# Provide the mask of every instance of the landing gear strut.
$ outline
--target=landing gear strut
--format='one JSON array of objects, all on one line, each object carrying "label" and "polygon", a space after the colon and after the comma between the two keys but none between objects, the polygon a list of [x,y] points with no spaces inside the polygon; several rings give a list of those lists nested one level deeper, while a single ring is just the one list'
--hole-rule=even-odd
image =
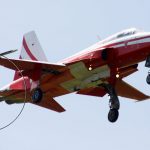
[{"label": "landing gear strut", "polygon": [[114,88],[110,85],[108,84],[107,86],[106,84],[102,86],[106,89],[106,90],[108,93],[110,97],[109,104],[110,109],[108,115],[108,120],[113,123],[114,122],[116,122],[118,118],[119,114],[119,111],[118,111],[120,107],[120,103],[117,95]]},{"label": "landing gear strut", "polygon": [[41,102],[43,95],[43,93],[41,89],[40,88],[36,88],[36,90],[35,88],[32,94],[32,99],[33,103],[37,103]]},{"label": "landing gear strut", "polygon": [[[145,67],[146,67],[150,68],[150,55],[149,55],[146,60]],[[146,80],[147,84],[149,84],[150,86],[150,72],[149,70]]]}]

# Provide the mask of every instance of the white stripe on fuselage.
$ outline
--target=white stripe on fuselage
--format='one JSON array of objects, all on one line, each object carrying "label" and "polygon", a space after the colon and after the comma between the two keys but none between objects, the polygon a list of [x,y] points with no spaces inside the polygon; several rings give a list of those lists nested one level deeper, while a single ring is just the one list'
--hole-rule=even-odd
[{"label": "white stripe on fuselage", "polygon": [[123,44],[118,44],[111,47],[116,48],[117,48],[125,46],[125,43],[121,43]]},{"label": "white stripe on fuselage", "polygon": [[[150,42],[150,37],[146,38],[140,39],[136,39],[132,41],[127,42],[127,45],[133,45],[137,44],[146,43]],[[115,43],[118,44],[111,47],[116,48],[117,48],[125,46],[125,43],[119,44]]]},{"label": "white stripe on fuselage", "polygon": [[132,45],[137,44],[146,43],[150,42],[150,37],[146,38],[133,41],[128,42],[127,45]]}]

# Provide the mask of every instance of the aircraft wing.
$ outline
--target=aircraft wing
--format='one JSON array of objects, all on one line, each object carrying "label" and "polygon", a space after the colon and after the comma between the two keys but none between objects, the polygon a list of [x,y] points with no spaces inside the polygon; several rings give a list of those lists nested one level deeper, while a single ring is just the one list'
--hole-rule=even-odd
[{"label": "aircraft wing", "polygon": [[128,98],[133,99],[140,101],[149,99],[150,97],[150,96],[146,95],[137,89],[133,87],[124,81],[122,80],[118,80],[116,84],[116,91],[118,95],[119,96]]},{"label": "aircraft wing", "polygon": [[[30,92],[27,92],[26,94],[26,98],[25,102],[28,102],[42,107],[55,111],[60,113],[65,111],[65,109],[53,99],[53,98],[49,96],[49,93],[48,93],[44,95],[42,100],[41,102],[36,104],[34,103],[32,103]],[[25,92],[21,90],[8,90],[6,91],[0,92],[0,101],[7,101],[5,102],[9,104],[18,103],[23,103],[25,98]]]},{"label": "aircraft wing", "polygon": [[9,60],[5,58],[0,57],[0,65],[4,66],[5,67],[13,70],[17,70],[15,66],[19,67],[17,68],[24,71],[29,71],[37,69],[38,71],[38,69],[53,74],[58,74],[62,71],[66,69],[66,66],[62,64],[57,64],[45,62],[39,61],[28,60],[14,59],[9,59]]},{"label": "aircraft wing", "polygon": [[65,109],[58,103],[52,98],[50,97],[48,98],[45,94],[44,97],[43,97],[41,102],[36,104],[36,105],[49,109],[60,113],[65,111]]},{"label": "aircraft wing", "polygon": [[[133,99],[139,101],[141,101],[146,100],[150,98],[150,96],[146,95],[137,89],[133,87],[124,81],[122,80],[118,80],[115,87],[117,95],[123,97],[130,98],[128,99]],[[103,88],[99,87],[94,87],[96,88],[90,88],[81,90],[77,92],[77,94],[81,94],[85,95],[94,96],[103,97],[106,93],[106,92]]]},{"label": "aircraft wing", "polygon": [[106,92],[103,88],[99,87],[93,87],[95,88],[91,87],[93,88],[89,88],[78,91],[77,94],[87,95],[92,96],[103,97],[106,93]]}]

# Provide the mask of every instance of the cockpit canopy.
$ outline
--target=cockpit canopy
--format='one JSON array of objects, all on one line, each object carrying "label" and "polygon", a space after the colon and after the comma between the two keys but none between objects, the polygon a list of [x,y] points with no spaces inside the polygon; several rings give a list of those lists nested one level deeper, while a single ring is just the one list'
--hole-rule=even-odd
[{"label": "cockpit canopy", "polygon": [[137,33],[142,32],[138,29],[134,28],[129,28],[131,29],[124,30],[116,34],[111,36],[112,37],[109,37],[106,39],[101,42],[103,43],[110,42],[110,41],[119,39],[125,37],[133,35]]},{"label": "cockpit canopy", "polygon": [[131,35],[136,34],[138,31],[139,33],[139,30],[135,28],[130,28],[132,29],[128,29],[121,32],[117,34],[116,38],[120,38]]}]

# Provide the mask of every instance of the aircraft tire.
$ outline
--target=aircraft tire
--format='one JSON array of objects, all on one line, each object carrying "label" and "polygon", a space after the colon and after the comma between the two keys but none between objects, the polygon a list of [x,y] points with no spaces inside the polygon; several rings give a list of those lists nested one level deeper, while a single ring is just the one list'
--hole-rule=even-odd
[{"label": "aircraft tire", "polygon": [[150,86],[150,74],[148,74],[146,80],[147,84],[149,84]]},{"label": "aircraft tire", "polygon": [[43,95],[43,93],[41,89],[39,88],[38,88],[34,90],[32,95],[32,99],[33,103],[37,103],[41,102]]},{"label": "aircraft tire", "polygon": [[9,105],[13,104],[15,103],[9,100],[5,100],[5,103]]},{"label": "aircraft tire", "polygon": [[110,109],[109,113],[108,114],[108,120],[113,123],[116,122],[119,116],[119,111],[116,109]]}]

